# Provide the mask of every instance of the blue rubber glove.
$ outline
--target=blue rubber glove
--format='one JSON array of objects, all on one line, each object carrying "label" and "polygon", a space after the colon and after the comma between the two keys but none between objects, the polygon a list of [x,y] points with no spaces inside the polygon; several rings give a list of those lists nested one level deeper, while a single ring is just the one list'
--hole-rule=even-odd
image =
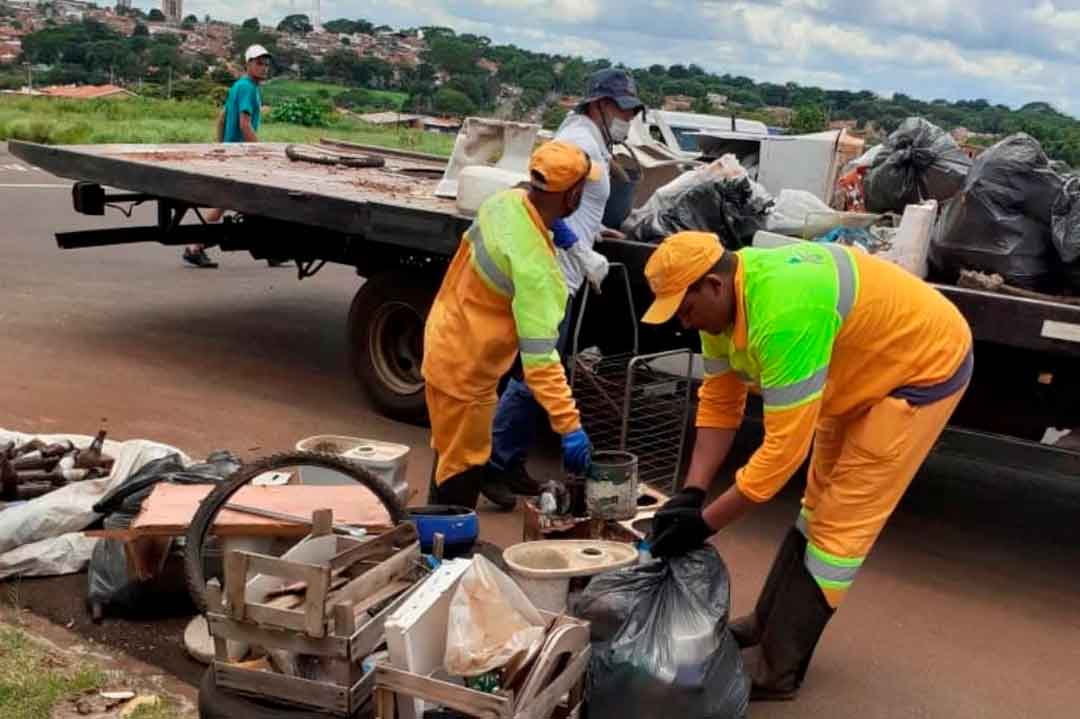
[{"label": "blue rubber glove", "polygon": [[591,465],[592,445],[587,435],[583,429],[578,429],[563,435],[562,440],[562,453],[564,466],[572,473],[584,476]]},{"label": "blue rubber glove", "polygon": [[552,224],[553,240],[555,246],[561,249],[566,250],[573,246],[578,240],[577,236],[568,226],[563,219],[558,219]]}]

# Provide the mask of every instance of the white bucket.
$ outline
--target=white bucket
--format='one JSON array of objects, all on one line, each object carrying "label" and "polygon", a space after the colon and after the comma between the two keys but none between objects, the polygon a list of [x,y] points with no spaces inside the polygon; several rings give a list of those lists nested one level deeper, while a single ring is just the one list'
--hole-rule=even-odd
[{"label": "white bucket", "polygon": [[589,514],[593,519],[615,520],[620,521],[632,519],[637,515],[638,483],[638,459],[633,453],[620,451],[601,451],[593,454],[590,476],[585,479],[586,507]]},{"label": "white bucket", "polygon": [[[317,435],[300,440],[296,445],[297,451],[310,451],[334,454],[357,464],[389,484],[403,505],[407,504],[409,496],[408,484],[405,476],[410,448],[406,445],[356,437],[335,435]],[[315,467],[301,467],[300,480],[302,484],[325,485],[352,484],[351,480],[332,470]]]}]

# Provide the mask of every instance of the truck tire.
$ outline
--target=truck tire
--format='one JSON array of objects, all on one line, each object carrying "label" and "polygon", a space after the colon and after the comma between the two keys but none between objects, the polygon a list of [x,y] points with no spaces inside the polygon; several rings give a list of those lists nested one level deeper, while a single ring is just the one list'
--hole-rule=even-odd
[{"label": "truck tire", "polygon": [[216,517],[232,496],[254,479],[265,472],[299,466],[312,466],[337,471],[364,486],[376,496],[389,514],[392,524],[397,525],[406,518],[404,508],[390,485],[358,465],[337,455],[312,452],[289,452],[270,456],[243,466],[214,488],[201,502],[192,519],[185,536],[184,572],[188,590],[198,611],[205,612],[207,608],[205,594],[206,584],[204,548]]},{"label": "truck tire", "polygon": [[389,418],[411,424],[428,425],[423,379],[421,375],[424,324],[437,290],[437,283],[426,276],[394,271],[370,277],[357,292],[352,302],[348,320],[350,363],[354,374],[377,410]]}]

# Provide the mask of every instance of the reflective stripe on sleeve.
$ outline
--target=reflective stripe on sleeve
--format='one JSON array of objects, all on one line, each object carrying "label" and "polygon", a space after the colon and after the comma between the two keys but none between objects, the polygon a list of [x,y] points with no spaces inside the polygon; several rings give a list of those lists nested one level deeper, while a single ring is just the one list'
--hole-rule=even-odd
[{"label": "reflective stripe on sleeve", "polygon": [[802,403],[820,393],[824,388],[828,371],[828,366],[824,366],[806,379],[785,386],[762,388],[762,395],[766,407],[775,408],[782,408]]},{"label": "reflective stripe on sleeve", "polygon": [[841,246],[833,244],[826,244],[827,248],[832,254],[836,263],[837,273],[838,289],[836,310],[841,320],[845,320],[852,308],[855,300],[856,280],[854,262],[848,251]]},{"label": "reflective stripe on sleeve", "polygon": [[478,223],[474,223],[465,233],[466,239],[471,243],[473,250],[473,256],[479,268],[492,285],[500,292],[510,297],[514,297],[514,288],[512,279],[497,266],[489,253],[483,238],[483,234]]},{"label": "reflective stripe on sleeve", "polygon": [[556,349],[557,342],[557,338],[519,338],[519,351],[523,354],[547,355]]}]

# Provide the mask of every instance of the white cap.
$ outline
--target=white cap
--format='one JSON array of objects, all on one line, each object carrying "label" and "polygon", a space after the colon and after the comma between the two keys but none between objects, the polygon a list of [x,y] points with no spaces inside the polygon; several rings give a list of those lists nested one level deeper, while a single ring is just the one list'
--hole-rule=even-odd
[{"label": "white cap", "polygon": [[248,47],[245,52],[245,63],[249,62],[258,58],[265,56],[270,56],[271,53],[261,45],[255,44]]}]

